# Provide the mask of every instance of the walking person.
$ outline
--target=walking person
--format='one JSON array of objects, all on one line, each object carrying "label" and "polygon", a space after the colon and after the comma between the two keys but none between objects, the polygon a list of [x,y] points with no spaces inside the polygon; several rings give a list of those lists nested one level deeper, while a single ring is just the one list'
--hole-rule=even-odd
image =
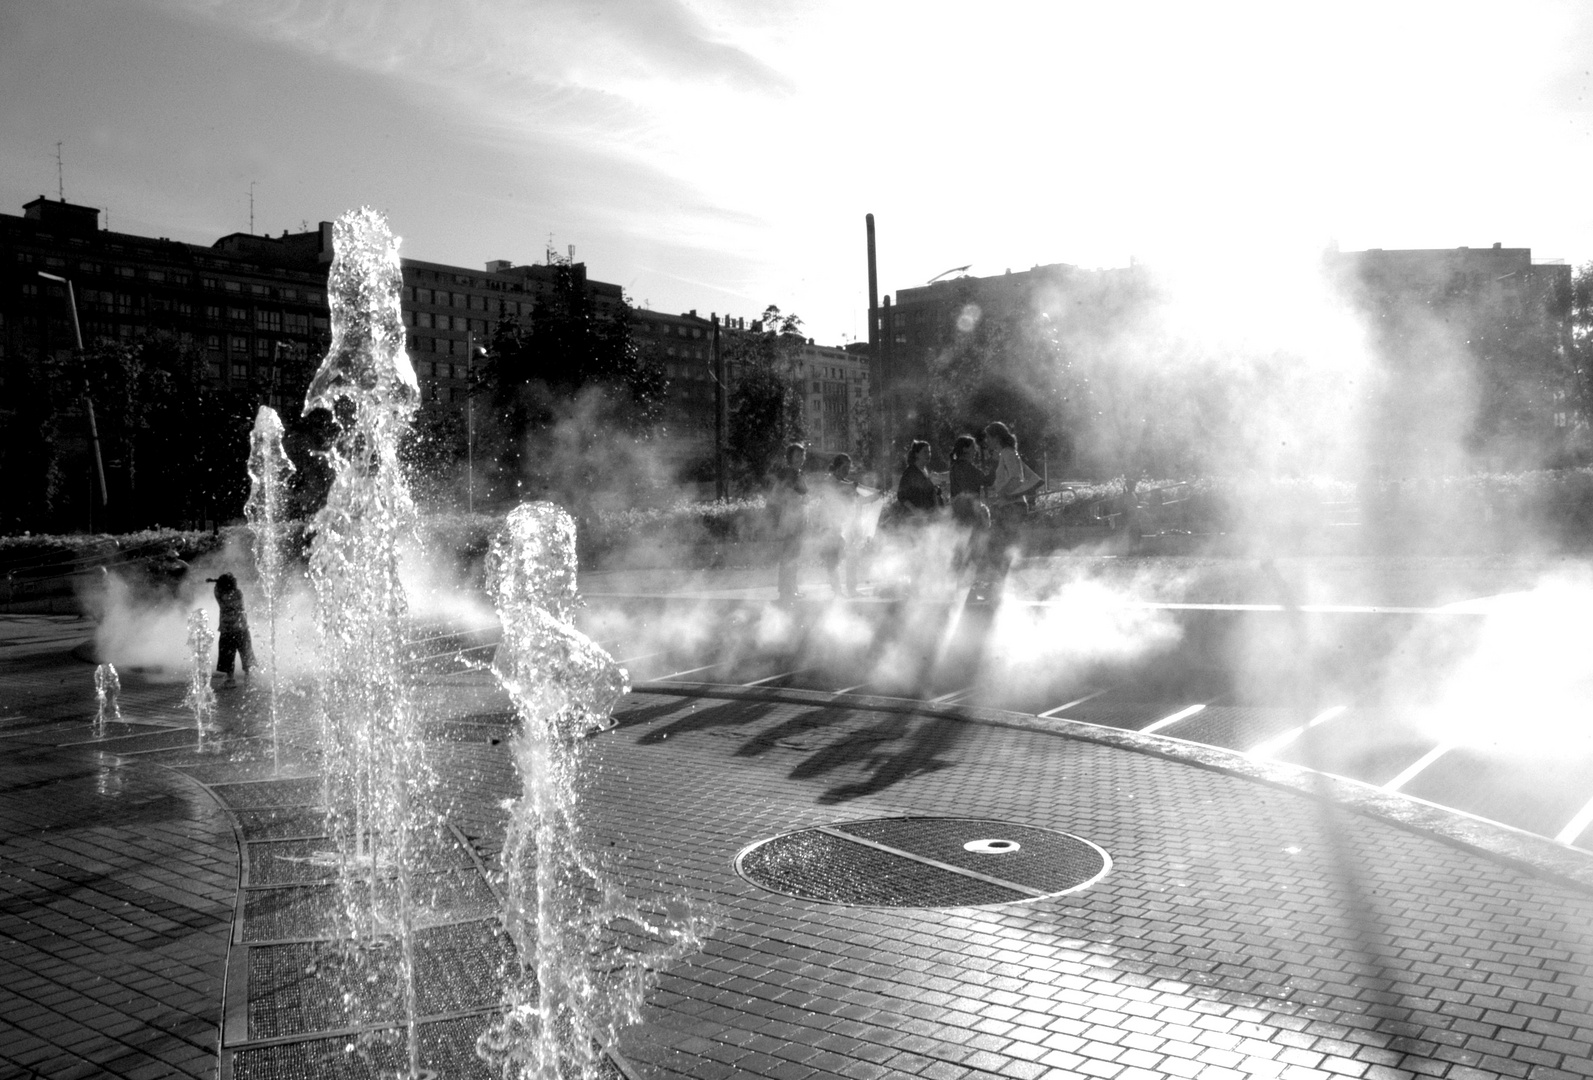
[{"label": "walking person", "polygon": [[856,547],[859,541],[861,502],[881,498],[884,492],[874,491],[867,495],[863,494],[858,483],[850,478],[852,459],[842,452],[834,457],[820,489],[820,504],[823,521],[824,537],[821,549],[821,559],[825,566],[833,595],[851,597],[857,593]]},{"label": "walking person", "polygon": [[897,534],[894,550],[898,571],[896,575],[898,586],[910,594],[919,593],[933,541],[929,527],[945,500],[943,491],[935,484],[929,472],[931,446],[926,440],[914,440],[910,445],[904,469],[898,484],[893,519]]},{"label": "walking person", "polygon": [[973,577],[970,596],[977,600],[984,599],[988,592],[989,549],[991,514],[984,497],[992,478],[977,465],[977,444],[973,435],[958,436],[953,445],[949,478],[952,518],[963,531],[954,568],[959,576],[971,569]]},{"label": "walking person", "polygon": [[949,495],[954,502],[960,496],[965,494],[983,502],[985,490],[993,479],[979,467],[977,456],[977,445],[974,436],[964,434],[954,440],[949,477]]},{"label": "walking person", "polygon": [[914,440],[910,445],[904,470],[900,479],[897,491],[897,500],[904,508],[910,519],[927,520],[941,504],[942,492],[934,483],[929,474],[930,444],[923,440]]},{"label": "walking person", "polygon": [[770,503],[774,517],[774,528],[777,547],[777,592],[779,600],[786,601],[802,598],[797,586],[798,568],[805,527],[807,488],[803,475],[803,467],[806,457],[806,447],[798,442],[786,446],[784,465],[775,471]]},{"label": "walking person", "polygon": [[1018,451],[1018,440],[1005,423],[997,421],[986,426],[985,433],[997,452],[997,465],[989,487],[989,502],[992,527],[990,541],[993,586],[999,586],[1008,572],[1018,540],[1018,531],[1028,512],[1027,498],[1042,485],[1043,479],[1023,462]]},{"label": "walking person", "polygon": [[219,631],[217,673],[225,676],[225,686],[235,685],[235,659],[241,659],[246,683],[251,671],[254,658],[242,594],[232,573],[222,573],[217,579],[207,579],[215,582],[214,595],[219,607]]}]

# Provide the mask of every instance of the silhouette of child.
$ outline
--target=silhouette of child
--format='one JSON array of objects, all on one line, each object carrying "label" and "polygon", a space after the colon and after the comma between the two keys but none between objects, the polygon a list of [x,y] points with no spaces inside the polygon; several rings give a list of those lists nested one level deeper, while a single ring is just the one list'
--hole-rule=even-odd
[{"label": "silhouette of child", "polygon": [[217,673],[226,675],[225,685],[235,685],[234,671],[235,657],[241,657],[246,682],[253,662],[252,646],[242,596],[233,573],[223,573],[215,580],[214,594],[220,611]]}]

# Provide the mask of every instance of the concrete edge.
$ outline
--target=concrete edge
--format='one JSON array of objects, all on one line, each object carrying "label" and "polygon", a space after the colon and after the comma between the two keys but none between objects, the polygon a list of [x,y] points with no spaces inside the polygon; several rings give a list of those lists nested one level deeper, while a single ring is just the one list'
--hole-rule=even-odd
[{"label": "concrete edge", "polygon": [[1359,781],[1279,762],[1263,761],[1229,750],[1165,736],[1103,726],[1057,717],[1050,718],[986,708],[863,695],[838,697],[824,692],[758,687],[732,687],[703,683],[645,682],[633,685],[632,692],[689,697],[709,697],[929,715],[1051,735],[1110,746],[1244,778],[1343,807],[1351,811],[1498,861],[1521,871],[1593,894],[1593,854],[1513,827],[1408,796],[1387,792]]}]

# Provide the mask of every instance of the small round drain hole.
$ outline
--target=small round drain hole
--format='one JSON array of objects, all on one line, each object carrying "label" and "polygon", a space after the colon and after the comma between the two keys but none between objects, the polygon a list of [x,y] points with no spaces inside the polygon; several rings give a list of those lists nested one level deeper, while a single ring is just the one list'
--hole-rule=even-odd
[{"label": "small round drain hole", "polygon": [[990,838],[973,840],[963,844],[963,849],[970,852],[985,854],[1001,854],[1015,852],[1021,850],[1021,846],[1017,841]]}]

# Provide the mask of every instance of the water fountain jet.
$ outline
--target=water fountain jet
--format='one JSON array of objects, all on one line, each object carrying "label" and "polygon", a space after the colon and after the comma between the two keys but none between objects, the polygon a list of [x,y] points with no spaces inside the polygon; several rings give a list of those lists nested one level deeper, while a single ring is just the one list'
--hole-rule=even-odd
[{"label": "water fountain jet", "polygon": [[[509,742],[522,783],[522,795],[511,804],[504,849],[504,926],[515,945],[518,967],[506,986],[503,1015],[478,1041],[477,1052],[507,1077],[588,1080],[599,1075],[602,1052],[615,1041],[621,1028],[638,1020],[650,970],[697,947],[702,927],[689,912],[660,916],[642,911],[593,858],[582,841],[575,811],[586,737],[608,726],[614,705],[630,689],[626,672],[572,624],[577,605],[575,523],[566,511],[542,501],[515,508],[493,540],[487,557],[487,582],[504,630],[491,669],[513,702],[519,728]],[[617,965],[601,958],[615,951],[620,926],[633,927],[650,945]]]},{"label": "water fountain jet", "polygon": [[[401,662],[407,600],[398,572],[400,546],[413,532],[415,511],[398,458],[398,443],[419,401],[418,383],[406,354],[399,298],[402,279],[395,238],[378,212],[364,207],[341,216],[334,228],[334,257],[327,282],[333,334],[330,348],[306,392],[305,411],[328,408],[334,415],[337,433],[325,454],[334,475],[326,502],[313,520],[309,576],[315,594],[321,658],[318,699],[328,834],[337,849],[339,889],[350,951],[357,957],[396,937],[399,949],[398,974],[404,1000],[409,1076],[420,1076],[416,1014],[414,918],[410,879],[416,827],[433,780],[425,758],[410,679]],[[383,879],[392,881],[394,897],[387,900]]]},{"label": "water fountain jet", "polygon": [[94,675],[97,711],[96,712],[95,731],[97,735],[103,735],[108,714],[115,721],[120,722],[121,718],[119,703],[120,683],[118,674],[113,664],[107,662],[97,665]]},{"label": "water fountain jet", "polygon": [[208,617],[202,609],[194,609],[189,615],[187,640],[190,650],[190,675],[188,688],[183,704],[192,710],[196,727],[196,745],[202,749],[206,732],[212,725],[216,702],[214,690],[211,685],[210,666],[211,650],[214,638],[209,629]]},{"label": "water fountain jet", "polygon": [[276,640],[278,605],[282,591],[284,575],[284,509],[286,484],[295,469],[283,446],[283,426],[279,415],[269,405],[260,405],[251,434],[251,446],[247,469],[251,482],[250,494],[245,506],[245,516],[252,531],[254,559],[263,615],[267,633],[263,658],[274,767],[280,773],[279,722],[276,694],[277,657]]}]

